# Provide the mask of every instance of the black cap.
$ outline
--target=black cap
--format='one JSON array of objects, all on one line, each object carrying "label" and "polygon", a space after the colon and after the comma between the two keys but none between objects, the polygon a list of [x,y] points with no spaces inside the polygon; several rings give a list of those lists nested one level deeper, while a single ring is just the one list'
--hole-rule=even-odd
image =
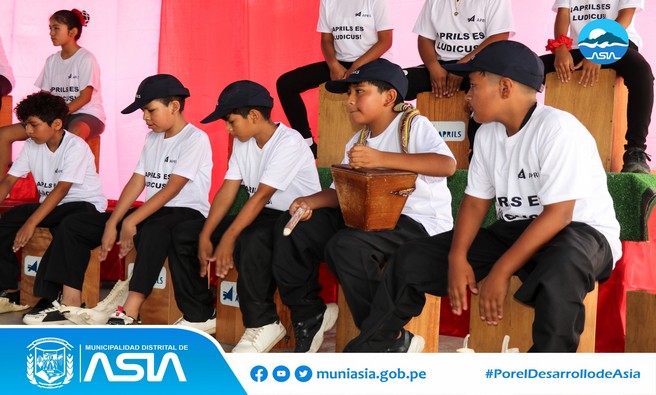
[{"label": "black cap", "polygon": [[523,44],[515,41],[504,40],[492,43],[484,48],[467,63],[455,64],[446,64],[441,67],[452,73],[465,76],[471,72],[478,71],[483,71],[492,73],[509,78],[520,83],[528,86],[540,92],[543,90],[544,66],[540,58],[531,50]]},{"label": "black cap", "polygon": [[383,81],[392,85],[403,98],[407,94],[408,86],[408,81],[401,67],[382,58],[380,58],[360,67],[345,79],[340,80],[328,81],[325,86],[327,90],[333,93],[344,93],[348,91],[348,85],[366,81]]},{"label": "black cap", "polygon": [[175,96],[186,97],[190,96],[189,90],[183,86],[181,82],[174,76],[167,74],[158,74],[148,77],[142,81],[137,90],[134,102],[120,112],[124,114],[129,114],[145,106],[153,100],[160,98]]},{"label": "black cap", "polygon": [[255,82],[247,80],[241,80],[229,84],[221,93],[214,111],[202,120],[201,123],[208,123],[220,119],[229,114],[233,110],[244,107],[258,107],[273,108],[273,100],[268,91],[265,87]]}]

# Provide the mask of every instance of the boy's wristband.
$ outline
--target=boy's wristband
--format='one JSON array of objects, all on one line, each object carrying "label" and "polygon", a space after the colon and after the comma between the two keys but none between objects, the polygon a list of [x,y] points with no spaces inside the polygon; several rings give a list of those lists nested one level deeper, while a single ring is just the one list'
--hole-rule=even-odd
[{"label": "boy's wristband", "polygon": [[555,53],[556,48],[560,47],[561,45],[565,45],[569,51],[570,49],[571,51],[573,40],[569,37],[564,35],[560,35],[557,39],[548,39],[548,43],[545,48],[547,50],[551,52],[551,53]]}]

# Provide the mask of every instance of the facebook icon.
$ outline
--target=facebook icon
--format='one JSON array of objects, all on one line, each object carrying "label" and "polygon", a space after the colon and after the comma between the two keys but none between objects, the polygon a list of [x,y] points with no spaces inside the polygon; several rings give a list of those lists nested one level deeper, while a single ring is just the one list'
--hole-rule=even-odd
[{"label": "facebook icon", "polygon": [[268,376],[268,372],[266,368],[260,365],[257,365],[251,369],[250,375],[253,381],[258,382],[263,382]]}]

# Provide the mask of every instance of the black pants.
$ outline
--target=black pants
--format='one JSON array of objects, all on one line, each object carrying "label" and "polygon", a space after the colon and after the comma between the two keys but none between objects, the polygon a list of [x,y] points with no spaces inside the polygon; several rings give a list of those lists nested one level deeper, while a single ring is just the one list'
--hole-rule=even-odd
[{"label": "black pants", "polygon": [[[326,62],[324,61],[303,66],[288,72],[280,76],[276,83],[279,100],[291,127],[301,133],[304,138],[312,138],[312,136],[305,105],[301,97],[301,93],[314,88],[317,88],[320,84],[330,80],[330,70]],[[347,62],[340,62],[346,69],[350,68],[352,63]]]},{"label": "black pants", "polygon": [[314,210],[310,220],[300,222],[289,236],[283,236],[282,230],[290,217],[289,213],[283,214],[274,227],[273,273],[282,301],[290,308],[292,322],[296,323],[305,321],[325,311],[325,305],[319,294],[322,288],[319,282],[319,264],[325,261],[324,249],[330,238],[339,230],[345,228],[344,222],[339,208],[325,208]]},{"label": "black pants", "polygon": [[[428,70],[425,66],[419,66],[405,69],[409,85],[408,88],[408,92],[405,98],[408,101],[416,99],[418,93],[432,91],[432,87],[430,78],[430,74]],[[473,150],[476,132],[481,125],[472,118],[470,117],[467,131],[470,147],[470,152],[469,157],[471,161],[472,151]],[[470,86],[470,82],[468,77],[464,77],[460,86],[460,90],[467,92]],[[457,61],[447,61],[445,62],[440,62],[440,64],[451,64]]]},{"label": "black pants", "polygon": [[[575,352],[585,321],[585,310],[582,302],[588,292],[594,289],[595,281],[603,281],[610,276],[613,264],[611,249],[605,237],[587,224],[572,222],[548,243],[517,273],[523,283],[514,296],[517,300],[535,307],[535,317],[532,333],[534,343],[530,351],[551,352]],[[446,297],[448,289],[448,254],[451,246],[452,232],[447,232],[439,235],[409,242],[401,247],[385,270],[383,281],[375,297],[370,316],[363,323],[361,335],[352,342],[354,350],[369,351],[361,345],[375,344],[375,339],[392,339],[411,318],[420,314],[425,302],[425,293]],[[497,261],[517,239],[532,221],[499,222],[479,231],[468,253],[468,259],[473,268],[477,282],[483,279]],[[472,315],[478,313],[478,306],[471,306]]]},{"label": "black pants", "polygon": [[[654,76],[650,66],[632,42],[623,58],[611,64],[600,66],[604,69],[610,68],[616,71],[617,75],[622,77],[628,90],[627,116],[626,147],[646,149],[646,140],[648,133],[654,101]],[[554,63],[556,55],[549,54],[540,56],[544,64],[545,74],[555,71]],[[579,49],[570,50],[574,64],[577,64],[584,58]],[[572,81],[569,83],[576,83],[579,81]]]},{"label": "black pants", "polygon": [[[17,289],[18,285],[17,281],[20,271],[21,265],[12,249],[16,234],[26,221],[41,205],[37,203],[20,205],[10,210],[0,217],[0,290],[11,289]],[[78,213],[85,213],[86,216],[92,213],[97,213],[94,205],[87,202],[71,202],[62,204],[54,208],[38,225],[40,227],[47,227],[54,236],[60,223],[65,217]],[[35,289],[39,283],[44,283],[43,275],[46,265],[42,259],[37,271],[35,281]],[[54,298],[56,298],[60,288],[53,288]]]},{"label": "black pants", "polygon": [[338,231],[330,240],[325,248],[326,261],[329,267],[338,279],[342,287],[356,326],[360,328],[365,318],[369,316],[372,301],[382,278],[383,269],[388,260],[401,245],[410,240],[427,237],[428,234],[423,226],[409,217],[401,215],[395,229],[372,232],[367,232],[355,229],[347,228]]},{"label": "black pants", "polygon": [[[48,282],[66,285],[73,288],[81,290],[90,255],[90,251],[100,245],[104,231],[105,224],[112,213],[100,213],[94,214],[74,215],[66,218],[61,224],[58,232],[41,262],[47,262],[45,278]],[[182,207],[162,207],[139,224],[134,239],[134,244],[138,253],[136,259],[129,287],[130,291],[139,292],[147,297],[151,292],[167,257],[171,243],[171,233],[174,226],[186,220],[198,218],[202,220],[203,216],[198,210]],[[117,240],[120,235],[121,222],[117,227]],[[124,218],[131,214],[135,209],[130,209]]]},{"label": "black pants", "polygon": [[[238,238],[234,253],[234,262],[238,272],[237,289],[244,326],[248,328],[257,328],[279,320],[273,298],[276,288],[271,266],[273,245],[273,226],[281,215],[281,211],[265,208],[261,212],[250,225],[243,230]],[[169,258],[169,264],[174,284],[176,302],[186,319],[193,322],[202,322],[210,318],[214,310],[212,294],[207,286],[207,280],[199,276],[198,237],[205,220],[195,220],[182,223],[175,227],[174,232],[172,251]],[[224,233],[233,222],[236,216],[226,216],[219,224],[211,236],[211,240],[214,247],[218,245]]]}]

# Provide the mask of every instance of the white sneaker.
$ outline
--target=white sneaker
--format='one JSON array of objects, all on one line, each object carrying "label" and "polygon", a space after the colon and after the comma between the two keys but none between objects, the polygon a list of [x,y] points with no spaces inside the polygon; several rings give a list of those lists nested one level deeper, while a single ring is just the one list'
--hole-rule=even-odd
[{"label": "white sneaker", "polygon": [[179,325],[194,328],[207,333],[211,335],[215,334],[216,330],[216,313],[215,311],[211,318],[203,322],[192,322],[187,320],[182,317],[175,322],[174,325]]},{"label": "white sneaker", "polygon": [[50,307],[35,313],[28,313],[23,316],[23,322],[27,325],[71,325],[74,323],[65,317],[64,312],[67,311],[68,307],[60,304],[56,301],[52,301],[52,307]]},{"label": "white sneaker", "polygon": [[115,312],[110,316],[107,322],[108,325],[136,325],[137,321],[132,317],[127,315],[124,311],[122,306],[119,306]]},{"label": "white sneaker", "polygon": [[286,330],[282,324],[278,321],[258,328],[247,328],[237,345],[232,350],[233,353],[264,353],[270,351],[286,334]]},{"label": "white sneaker", "polygon": [[102,325],[106,324],[109,318],[117,310],[118,306],[122,306],[127,299],[129,292],[129,284],[130,278],[117,281],[109,294],[92,309],[81,309],[74,314],[80,316],[72,321],[82,321],[81,325]]}]

